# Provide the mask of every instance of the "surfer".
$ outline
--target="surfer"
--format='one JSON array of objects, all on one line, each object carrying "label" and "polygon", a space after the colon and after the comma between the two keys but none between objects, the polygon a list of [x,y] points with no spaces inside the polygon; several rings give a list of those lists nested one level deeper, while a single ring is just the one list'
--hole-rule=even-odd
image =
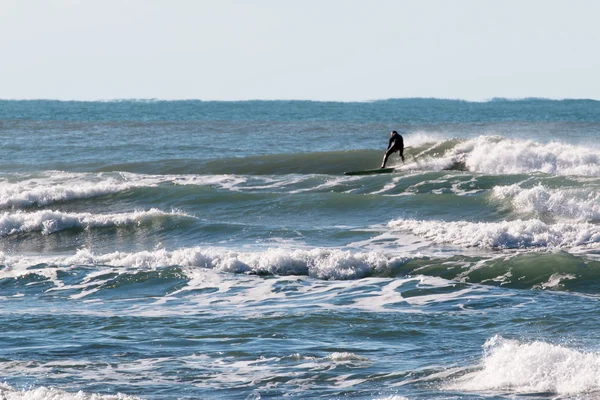
[{"label": "surfer", "polygon": [[381,167],[381,168],[385,168],[386,163],[390,155],[395,152],[399,152],[399,154],[403,162],[405,159],[403,154],[404,146],[403,141],[403,137],[395,130],[391,132],[388,147],[385,153]]}]

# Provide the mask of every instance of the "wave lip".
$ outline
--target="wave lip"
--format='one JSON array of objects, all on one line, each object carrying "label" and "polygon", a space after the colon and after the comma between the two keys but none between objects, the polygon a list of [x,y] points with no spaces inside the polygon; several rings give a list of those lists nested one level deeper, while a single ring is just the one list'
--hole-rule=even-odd
[{"label": "wave lip", "polygon": [[537,341],[526,343],[494,336],[483,345],[484,353],[481,369],[467,374],[450,383],[447,388],[451,390],[478,391],[507,391],[519,393],[554,393],[564,395],[588,393],[600,391],[600,382],[597,378],[600,374],[600,354],[578,351],[561,346]]},{"label": "wave lip", "polygon": [[57,211],[45,210],[34,212],[23,212],[19,211],[15,213],[4,212],[0,217],[0,237],[23,233],[38,232],[47,235],[63,230],[76,228],[83,229],[125,226],[135,224],[140,225],[148,222],[156,218],[168,216],[178,216],[191,217],[187,214],[176,211],[169,213],[154,208],[147,211],[137,211],[129,213],[102,214],[82,213],[69,213]]},{"label": "wave lip", "polygon": [[482,222],[476,223],[464,221],[449,222],[439,221],[429,221],[409,219],[399,219],[388,222],[388,226],[393,229],[408,231],[427,240],[437,243],[446,243],[464,247],[475,247],[509,249],[537,248],[542,247],[567,249],[579,247],[588,248],[595,248],[600,246],[600,226],[589,223],[583,223],[571,224],[567,223],[547,224],[537,219],[494,222]]}]

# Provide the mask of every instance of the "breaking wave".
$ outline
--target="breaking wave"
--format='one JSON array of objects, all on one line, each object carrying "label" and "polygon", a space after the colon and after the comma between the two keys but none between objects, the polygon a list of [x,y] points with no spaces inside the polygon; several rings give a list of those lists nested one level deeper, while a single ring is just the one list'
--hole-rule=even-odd
[{"label": "breaking wave", "polygon": [[511,206],[517,214],[532,215],[539,218],[546,218],[550,220],[561,220],[585,222],[600,221],[600,191],[598,187],[590,185],[578,188],[568,188],[554,189],[539,185],[529,188],[523,188],[517,184],[507,186],[497,186],[493,188],[492,198],[502,201],[506,200],[510,202]]},{"label": "breaking wave", "polygon": [[411,219],[399,219],[388,222],[388,226],[395,230],[406,231],[435,243],[444,243],[464,247],[473,247],[509,249],[546,248],[572,249],[577,248],[596,248],[600,246],[600,225],[588,223],[566,223],[548,224],[538,219],[491,222],[475,222],[459,221],[453,222],[417,220]]},{"label": "breaking wave", "polygon": [[337,249],[288,250],[280,248],[254,252],[246,252],[215,248],[184,248],[172,251],[161,250],[126,253],[117,252],[103,255],[95,255],[88,250],[79,250],[75,256],[64,258],[46,259],[42,262],[66,266],[77,264],[118,266],[136,268],[156,268],[166,266],[199,267],[232,273],[287,275],[306,275],[322,279],[356,279],[387,271],[395,266],[404,264],[409,259],[376,252],[364,252],[354,253]]},{"label": "breaking wave", "polygon": [[411,157],[406,165],[398,165],[399,170],[428,170],[463,169],[472,172],[495,175],[543,173],[553,175],[600,176],[600,149],[593,148],[555,142],[544,144],[528,140],[511,139],[498,136],[480,136],[474,139],[462,140],[455,139],[439,141],[415,148],[407,152]]},{"label": "breaking wave", "polygon": [[481,366],[477,371],[469,373],[459,378],[446,387],[451,390],[478,391],[496,391],[520,393],[551,393],[563,395],[570,395],[596,392],[600,390],[600,382],[597,378],[600,374],[600,353],[579,351],[562,346],[536,341],[528,343],[494,336],[484,344],[484,354]]},{"label": "breaking wave", "polygon": [[[405,151],[406,163],[402,163],[397,156],[391,156],[388,166],[394,167],[399,171],[422,170],[426,171],[461,170],[491,175],[533,174],[538,173],[563,176],[585,176],[600,177],[600,149],[592,147],[555,142],[546,143],[495,136],[483,135],[471,139],[441,138],[437,135],[420,132],[405,134],[405,143],[407,147]],[[378,168],[384,149],[379,150],[372,149],[263,155],[240,158],[233,157],[207,161],[189,160],[164,160],[159,166],[155,163],[130,163],[103,167],[101,171],[125,171],[142,174],[263,175],[306,174],[322,174],[341,175],[345,171]]]},{"label": "breaking wave", "polygon": [[156,209],[151,209],[147,211],[138,211],[127,213],[97,214],[87,213],[70,213],[58,211],[46,210],[31,212],[24,212],[18,211],[14,213],[5,212],[0,215],[0,237],[23,233],[38,232],[47,235],[60,231],[70,229],[83,229],[113,227],[119,227],[131,225],[140,225],[149,223],[158,218],[173,216],[186,217],[191,217],[190,215],[177,211],[173,211],[169,213]]},{"label": "breaking wave", "polygon": [[525,289],[560,290],[597,293],[600,282],[600,263],[584,257],[563,252],[540,252],[492,255],[487,257],[452,256],[440,258],[420,255],[407,256],[376,251],[355,252],[332,248],[296,249],[272,248],[254,251],[238,251],[215,247],[207,248],[194,247],[172,250],[161,249],[135,252],[117,252],[97,254],[88,249],[81,249],[72,255],[54,256],[16,256],[0,252],[0,285],[18,286],[23,285],[30,290],[36,289],[28,286],[35,275],[35,281],[50,279],[56,287],[65,286],[57,274],[63,276],[80,275],[82,286],[99,285],[95,277],[103,276],[107,279],[122,282],[108,286],[115,287],[131,282],[142,282],[146,280],[193,280],[205,270],[228,274],[286,276],[305,276],[322,280],[356,280],[372,277],[381,278],[420,277],[427,276],[456,282],[480,284]]}]

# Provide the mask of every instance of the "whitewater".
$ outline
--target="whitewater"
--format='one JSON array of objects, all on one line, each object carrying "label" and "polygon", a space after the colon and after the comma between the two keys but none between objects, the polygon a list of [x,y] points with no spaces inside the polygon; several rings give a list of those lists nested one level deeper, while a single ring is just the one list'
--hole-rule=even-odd
[{"label": "whitewater", "polygon": [[[196,101],[116,101],[112,102],[0,101],[0,326],[0,397],[10,399],[112,399],[281,398],[432,399],[516,399],[597,398],[600,394],[600,346],[596,337],[600,279],[600,102],[586,100],[502,99],[479,103],[430,99],[399,99],[361,103],[329,103],[297,101],[208,102]],[[345,171],[378,168],[391,129],[404,135],[406,162],[394,154],[389,161],[394,173],[346,177]]]}]

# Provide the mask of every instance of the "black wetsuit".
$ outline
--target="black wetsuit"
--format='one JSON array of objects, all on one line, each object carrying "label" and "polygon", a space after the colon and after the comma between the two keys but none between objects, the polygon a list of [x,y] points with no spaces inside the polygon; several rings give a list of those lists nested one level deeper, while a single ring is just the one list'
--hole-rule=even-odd
[{"label": "black wetsuit", "polygon": [[403,163],[404,161],[403,151],[404,149],[403,139],[401,135],[397,133],[390,136],[388,147],[384,156],[381,168],[385,168],[386,163],[388,158],[391,154],[398,151]]}]

